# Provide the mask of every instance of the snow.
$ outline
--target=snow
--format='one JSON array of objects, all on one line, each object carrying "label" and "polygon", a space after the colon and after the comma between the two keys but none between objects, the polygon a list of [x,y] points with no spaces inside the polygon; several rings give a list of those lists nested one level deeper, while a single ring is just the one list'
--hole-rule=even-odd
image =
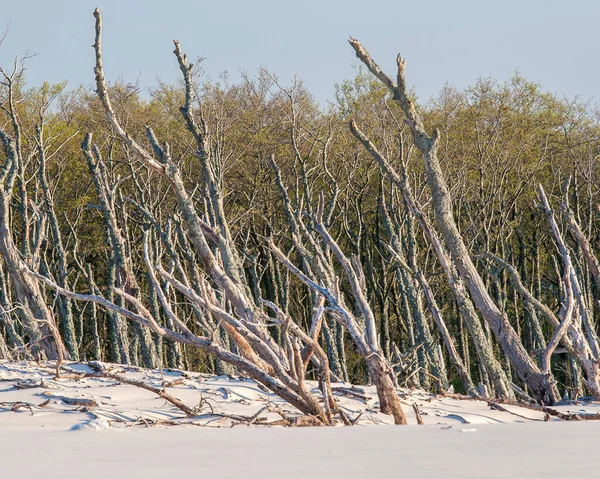
[{"label": "snow", "polygon": [[[600,477],[600,469],[595,440],[600,432],[600,421],[570,422],[556,420],[544,421],[543,414],[523,408],[506,406],[513,414],[491,409],[485,402],[436,397],[422,391],[400,390],[411,427],[392,427],[390,418],[379,413],[376,396],[371,387],[361,386],[360,393],[367,401],[337,393],[340,403],[351,418],[363,413],[355,427],[308,428],[261,427],[260,423],[280,420],[280,415],[264,412],[251,428],[235,417],[252,417],[267,404],[275,404],[292,416],[298,412],[248,379],[220,377],[177,371],[164,371],[164,382],[174,384],[166,390],[192,407],[201,404],[198,417],[186,419],[181,411],[152,392],[107,378],[55,379],[51,365],[26,362],[0,362],[0,469],[3,477],[122,477],[128,475],[147,478],[208,474],[216,478],[322,477],[335,478],[422,477],[485,478],[516,477]],[[119,366],[129,379],[141,380],[156,387],[163,387],[161,372]],[[562,412],[598,412],[598,404],[558,406]],[[62,397],[95,400],[95,407],[64,403]],[[417,427],[412,402],[418,403],[425,425]],[[89,372],[87,365],[72,362],[67,369]],[[33,405],[12,410],[15,402]],[[337,384],[333,387],[352,388],[349,384]]]}]

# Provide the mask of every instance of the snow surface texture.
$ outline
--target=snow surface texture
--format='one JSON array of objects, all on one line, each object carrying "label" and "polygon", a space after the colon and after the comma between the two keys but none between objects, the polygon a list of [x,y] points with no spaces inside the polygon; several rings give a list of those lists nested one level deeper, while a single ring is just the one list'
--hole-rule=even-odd
[{"label": "snow surface texture", "polygon": [[[349,384],[333,384],[340,405],[352,420],[362,413],[355,427],[317,428],[264,427],[265,423],[280,421],[281,415],[264,410],[249,428],[247,418],[252,418],[268,404],[277,406],[291,417],[298,414],[296,410],[249,379],[213,376],[172,370],[158,371],[112,365],[112,371],[166,391],[191,407],[197,407],[198,416],[186,418],[182,411],[153,392],[106,378],[56,379],[52,365],[27,362],[0,362],[0,469],[2,477],[121,477],[127,474],[147,479],[184,474],[198,476],[208,472],[214,478],[327,477],[331,478],[424,477],[486,478],[507,477],[600,477],[600,461],[595,451],[600,421],[576,422],[544,421],[544,414],[524,408],[505,406],[509,413],[492,409],[484,402],[437,397],[422,391],[400,390],[409,423],[417,425],[412,403],[417,403],[426,427],[392,427],[391,418],[380,413],[374,388],[369,387],[354,388]],[[600,412],[597,404],[558,406],[561,412]],[[93,372],[85,363],[68,363],[63,371]]]}]

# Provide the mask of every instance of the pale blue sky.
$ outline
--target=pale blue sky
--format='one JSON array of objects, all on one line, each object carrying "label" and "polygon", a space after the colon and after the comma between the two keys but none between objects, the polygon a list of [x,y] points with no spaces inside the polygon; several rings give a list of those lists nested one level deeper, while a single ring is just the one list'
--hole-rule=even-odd
[{"label": "pale blue sky", "polygon": [[205,69],[213,78],[226,69],[235,80],[241,68],[252,75],[261,65],[278,74],[284,83],[297,74],[321,103],[333,97],[334,83],[353,76],[353,66],[358,62],[346,41],[349,35],[357,37],[388,72],[394,73],[397,52],[407,58],[407,77],[422,101],[437,93],[445,82],[463,87],[473,83],[478,77],[490,75],[503,80],[518,68],[525,77],[539,82],[548,90],[568,96],[598,97],[600,81],[600,45],[598,32],[600,2],[591,0],[499,0],[407,1],[397,0],[345,1],[307,0],[294,2],[263,0],[248,1],[136,0],[22,0],[12,2],[4,1],[0,10],[0,30],[10,20],[10,33],[0,51],[0,64],[6,66],[13,56],[29,49],[39,54],[28,62],[27,78],[30,84],[68,80],[70,85],[91,84],[93,80],[93,10],[97,5],[103,11],[105,68],[108,79],[140,80],[142,87],[154,86],[157,77],[169,82],[177,79],[178,72],[171,39],[178,38],[189,57],[206,56]]}]

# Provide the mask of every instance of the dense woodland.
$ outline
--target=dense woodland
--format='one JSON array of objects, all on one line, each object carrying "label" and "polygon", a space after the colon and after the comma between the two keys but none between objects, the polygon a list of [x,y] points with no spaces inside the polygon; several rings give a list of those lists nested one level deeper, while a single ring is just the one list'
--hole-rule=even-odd
[{"label": "dense woodland", "polygon": [[[158,85],[147,95],[131,84],[106,82],[101,45],[101,16],[96,11],[94,89],[68,89],[65,84],[27,87],[24,61],[0,70],[0,358],[98,360],[149,367],[183,368],[206,372],[249,375],[320,423],[349,422],[332,397],[331,381],[376,384],[382,410],[393,415],[397,424],[406,422],[395,386],[549,404],[586,395],[600,401],[600,263],[600,115],[589,103],[557,97],[517,75],[505,83],[483,78],[465,91],[447,87],[428,103],[418,103],[406,83],[404,59],[381,59],[381,69],[357,40],[349,40],[362,66],[354,78],[341,84],[329,108],[318,105],[299,80],[287,85],[267,70],[236,83],[206,80],[199,62],[192,64],[176,41],[172,67],[181,69],[181,83]],[[313,394],[304,380],[317,380],[322,394]]]}]

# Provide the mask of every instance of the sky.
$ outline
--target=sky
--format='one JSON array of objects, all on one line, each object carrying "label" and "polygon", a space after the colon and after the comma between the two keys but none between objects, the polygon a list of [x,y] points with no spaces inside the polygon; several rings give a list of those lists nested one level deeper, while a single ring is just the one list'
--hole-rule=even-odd
[{"label": "sky", "polygon": [[517,70],[526,78],[538,82],[547,90],[569,98],[579,95],[584,99],[600,98],[600,43],[597,38],[600,3],[596,0],[499,0],[408,1],[402,0],[340,1],[236,0],[204,1],[182,0],[23,0],[3,3],[0,12],[0,32],[8,25],[8,35],[0,50],[0,66],[10,66],[15,55],[31,52],[37,55],[28,60],[26,76],[29,85],[67,80],[71,87],[93,84],[94,7],[99,7],[103,15],[105,72],[108,80],[139,81],[141,88],[151,88],[161,81],[177,81],[179,72],[173,52],[172,39],[178,39],[189,58],[205,57],[204,70],[214,80],[225,70],[234,81],[242,71],[251,75],[264,67],[277,74],[283,84],[290,84],[294,74],[299,77],[322,105],[333,99],[336,83],[353,77],[358,61],[347,42],[349,35],[357,37],[385,70],[394,75],[397,52],[407,59],[406,77],[422,101],[431,98],[447,83],[462,88],[472,85],[480,77],[488,75],[503,81]]}]

